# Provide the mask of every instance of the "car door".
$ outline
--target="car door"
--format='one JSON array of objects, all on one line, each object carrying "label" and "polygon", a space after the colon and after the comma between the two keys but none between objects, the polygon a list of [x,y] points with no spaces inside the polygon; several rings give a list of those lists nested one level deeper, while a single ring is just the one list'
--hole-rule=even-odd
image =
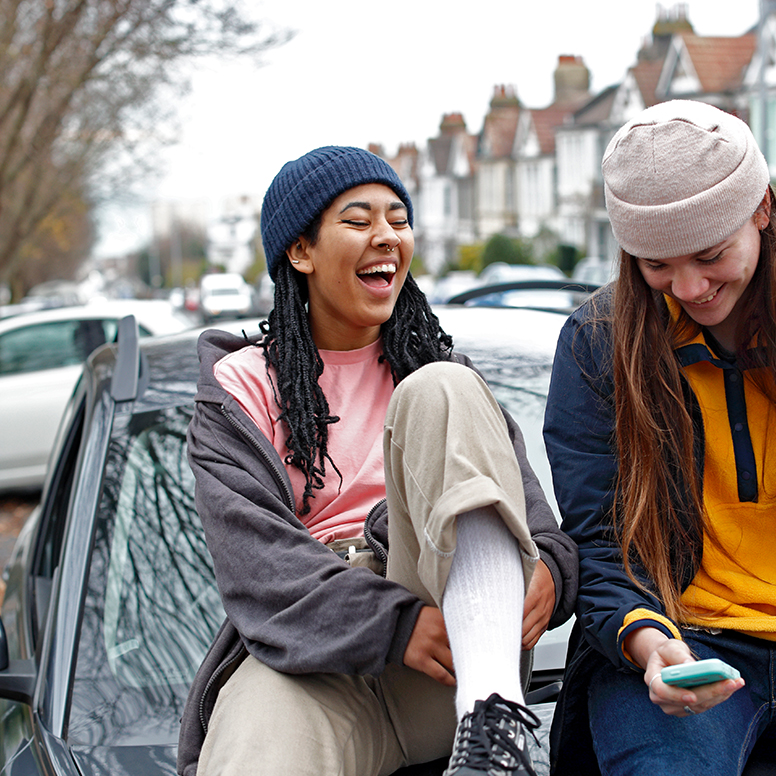
[{"label": "car door", "polygon": [[93,349],[106,341],[104,322],[97,320],[66,320],[32,324],[8,331],[0,335],[0,450],[0,487],[39,487],[43,481],[49,456],[63,411],[81,371],[81,364]]},{"label": "car door", "polygon": [[[9,655],[12,661],[31,660],[36,672],[46,662],[44,655],[45,628],[49,613],[53,584],[61,559],[63,540],[68,521],[69,508],[77,477],[77,463],[85,426],[86,397],[82,391],[77,400],[68,405],[48,486],[40,506],[35,510],[23,527],[4,575],[6,583],[2,617]],[[0,698],[0,770],[4,776],[29,775],[46,772],[40,761],[48,759],[49,753],[42,754],[41,716],[31,714],[31,708],[23,702]]]}]

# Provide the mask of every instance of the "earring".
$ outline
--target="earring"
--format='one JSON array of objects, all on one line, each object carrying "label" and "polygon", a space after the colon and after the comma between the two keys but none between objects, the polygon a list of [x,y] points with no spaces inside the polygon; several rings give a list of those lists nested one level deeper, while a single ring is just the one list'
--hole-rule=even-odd
[{"label": "earring", "polygon": [[300,261],[298,260],[291,259],[292,264],[296,264],[295,265],[300,263]]}]

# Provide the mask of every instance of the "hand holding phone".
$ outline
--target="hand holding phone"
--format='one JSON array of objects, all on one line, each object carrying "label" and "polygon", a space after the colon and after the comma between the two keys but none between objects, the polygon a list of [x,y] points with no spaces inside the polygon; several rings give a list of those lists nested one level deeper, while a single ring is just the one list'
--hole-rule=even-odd
[{"label": "hand holding phone", "polygon": [[681,687],[693,687],[712,683],[727,679],[736,679],[740,677],[740,672],[721,660],[714,658],[688,663],[684,663],[669,666],[661,670],[661,678],[664,683]]}]

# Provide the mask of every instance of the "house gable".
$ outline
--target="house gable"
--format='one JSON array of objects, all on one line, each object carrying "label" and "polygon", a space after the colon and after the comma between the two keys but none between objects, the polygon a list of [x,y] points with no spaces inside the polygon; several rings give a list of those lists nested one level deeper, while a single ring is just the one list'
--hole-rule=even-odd
[{"label": "house gable", "polygon": [[682,37],[677,35],[673,38],[663,66],[655,94],[662,99],[668,99],[696,94],[702,91],[701,81],[695,70],[694,64],[688,53],[687,48]]},{"label": "house gable", "polygon": [[530,159],[540,156],[542,152],[534,121],[534,110],[524,110],[521,115],[519,120],[515,138],[514,154],[515,158]]},{"label": "house gable", "polygon": [[615,89],[611,103],[609,116],[605,117],[609,124],[620,126],[641,112],[647,105],[633,67],[626,75],[622,83]]},{"label": "house gable", "polygon": [[675,35],[665,61],[655,95],[662,100],[700,95],[725,94],[733,93],[741,88],[743,80],[756,48],[756,35],[750,32],[738,37],[725,37],[699,36],[692,34]]},{"label": "house gable", "polygon": [[490,160],[507,159],[511,157],[521,107],[513,86],[500,85],[495,87],[493,97],[490,103],[490,109],[485,118],[480,140],[479,156],[481,160]]}]

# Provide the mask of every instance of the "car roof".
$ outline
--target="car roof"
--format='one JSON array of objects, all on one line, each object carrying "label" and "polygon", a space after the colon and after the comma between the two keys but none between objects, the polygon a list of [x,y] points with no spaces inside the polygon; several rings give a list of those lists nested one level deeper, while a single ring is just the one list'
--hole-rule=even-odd
[{"label": "car roof", "polygon": [[203,275],[200,281],[200,287],[203,289],[230,287],[241,287],[247,284],[243,276],[237,273],[212,273],[214,274]]},{"label": "car roof", "polygon": [[[502,350],[532,363],[551,363],[559,331],[566,318],[564,314],[523,308],[499,308],[448,306],[440,305],[433,308],[439,318],[442,328],[454,337],[455,351],[474,356],[476,365],[477,351],[486,347],[489,351]],[[142,380],[144,388],[136,402],[136,411],[150,410],[193,402],[199,373],[197,340],[206,327],[190,330],[162,338],[143,339],[139,343],[139,348],[149,368]],[[99,361],[99,381],[104,384],[110,382],[118,348],[113,343],[100,348],[97,355],[89,362]],[[219,328],[239,336],[244,332],[250,336],[258,333],[258,318],[255,323],[237,322],[226,322]],[[86,368],[95,371],[95,363],[90,363]]]},{"label": "car roof", "polygon": [[545,264],[540,265],[518,264],[508,264],[501,262],[496,262],[485,267],[478,277],[482,283],[488,284],[513,280],[532,279],[546,279],[565,278],[564,273],[557,266]]},{"label": "car roof", "polygon": [[128,315],[135,315],[139,323],[156,334],[181,332],[192,327],[192,322],[176,311],[170,303],[164,300],[114,299],[116,300],[99,299],[85,304],[26,312],[0,319],[0,332],[42,323],[75,320],[104,319],[120,319]]},{"label": "car roof", "polygon": [[453,336],[455,349],[466,353],[472,346],[485,347],[493,350],[510,349],[518,356],[524,357],[530,354],[552,361],[559,332],[567,317],[565,313],[527,308],[508,307],[504,308],[450,305],[441,305],[433,308],[439,319],[442,328]]}]

